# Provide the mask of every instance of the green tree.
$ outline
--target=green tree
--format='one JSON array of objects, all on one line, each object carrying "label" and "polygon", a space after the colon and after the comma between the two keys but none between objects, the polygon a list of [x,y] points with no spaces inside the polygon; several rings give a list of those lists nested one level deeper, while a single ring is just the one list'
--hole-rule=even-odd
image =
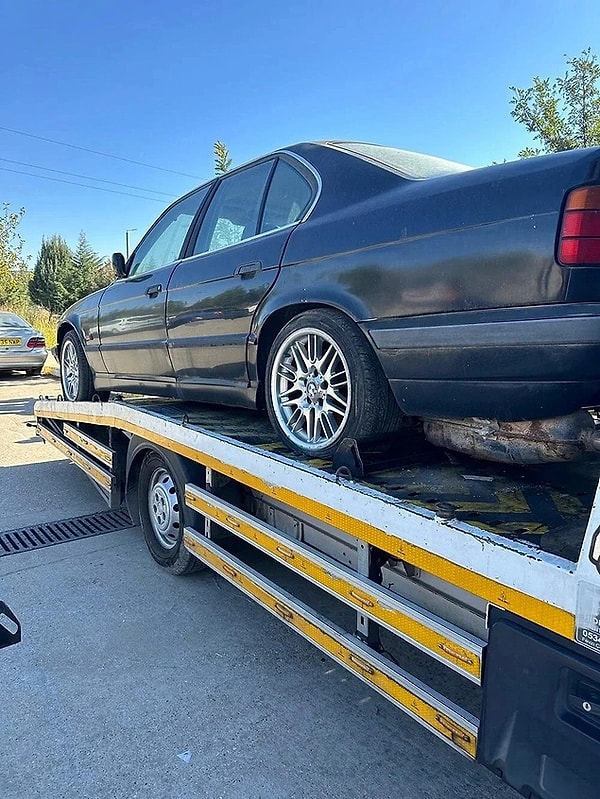
[{"label": "green tree", "polygon": [[28,287],[30,276],[25,259],[22,254],[23,246],[23,240],[18,231],[18,226],[25,212],[23,207],[17,212],[11,212],[9,204],[4,202],[0,216],[0,306],[9,306],[17,309],[26,306],[28,299]]},{"label": "green tree", "polygon": [[230,156],[229,151],[226,145],[220,141],[216,141],[213,146],[215,158],[215,174],[218,175],[225,174],[230,169],[232,160]]},{"label": "green tree", "polygon": [[596,55],[589,48],[582,51],[581,55],[567,60],[567,69],[564,76],[555,79],[534,77],[532,86],[525,88],[509,87],[513,93],[511,114],[516,121],[524,125],[538,143],[538,147],[527,147],[518,154],[522,157],[573,149],[580,147],[600,146],[600,64]]},{"label": "green tree", "polygon": [[51,313],[60,313],[77,299],[71,292],[73,284],[73,274],[72,254],[64,239],[58,235],[54,235],[48,239],[42,239],[40,251],[38,255],[29,289],[32,302],[45,308]]},{"label": "green tree", "polygon": [[113,267],[110,259],[105,259],[96,272],[96,286],[95,290],[106,287],[115,280],[117,276]]},{"label": "green tree", "polygon": [[67,281],[67,286],[72,297],[73,302],[82,297],[107,285],[114,279],[114,273],[107,274],[103,260],[91,247],[83,231],[81,231],[79,237],[77,246],[72,255],[71,269]]}]

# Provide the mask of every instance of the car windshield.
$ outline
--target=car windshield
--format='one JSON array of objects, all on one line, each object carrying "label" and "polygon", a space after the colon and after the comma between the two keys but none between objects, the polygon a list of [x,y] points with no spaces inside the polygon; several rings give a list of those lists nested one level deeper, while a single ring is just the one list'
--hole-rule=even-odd
[{"label": "car windshield", "polygon": [[21,328],[28,328],[29,326],[27,322],[17,315],[12,313],[0,312],[0,327]]},{"label": "car windshield", "polygon": [[401,174],[402,176],[414,179],[423,179],[453,174],[470,170],[472,167],[432,156],[407,151],[387,146],[356,142],[328,142],[329,145],[358,156]]}]

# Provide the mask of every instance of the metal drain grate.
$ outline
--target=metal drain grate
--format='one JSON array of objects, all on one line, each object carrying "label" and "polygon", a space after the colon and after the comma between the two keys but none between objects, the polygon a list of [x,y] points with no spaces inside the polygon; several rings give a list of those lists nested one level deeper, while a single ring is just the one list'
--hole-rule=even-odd
[{"label": "metal drain grate", "polygon": [[8,555],[54,545],[69,541],[90,537],[134,526],[127,511],[120,510],[102,512],[51,523],[37,525],[0,533],[0,557]]}]

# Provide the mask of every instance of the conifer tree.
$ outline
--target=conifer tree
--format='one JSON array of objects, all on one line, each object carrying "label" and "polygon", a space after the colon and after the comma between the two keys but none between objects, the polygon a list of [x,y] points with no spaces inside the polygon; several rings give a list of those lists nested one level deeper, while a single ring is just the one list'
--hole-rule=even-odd
[{"label": "conifer tree", "polygon": [[232,161],[227,146],[222,142],[216,141],[213,146],[215,157],[215,174],[218,175],[225,174],[230,169]]},{"label": "conifer tree", "polygon": [[45,308],[51,313],[60,313],[76,300],[71,293],[70,287],[72,268],[72,254],[64,239],[58,235],[54,235],[47,239],[43,238],[34,269],[33,277],[29,285],[29,291],[32,302]]},{"label": "conifer tree", "polygon": [[72,255],[72,263],[69,288],[74,298],[72,302],[106,285],[102,280],[99,273],[103,262],[101,258],[91,247],[83,231],[79,235],[78,244]]}]

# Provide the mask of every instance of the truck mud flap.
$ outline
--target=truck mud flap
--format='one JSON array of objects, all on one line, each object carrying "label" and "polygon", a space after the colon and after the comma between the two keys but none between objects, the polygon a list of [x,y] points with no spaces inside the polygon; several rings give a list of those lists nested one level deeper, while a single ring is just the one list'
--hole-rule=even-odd
[{"label": "truck mud flap", "polygon": [[540,799],[597,799],[600,795],[600,656],[505,611],[492,608],[490,614],[490,633],[485,662],[483,686],[483,709],[480,727],[477,760],[493,771],[525,797]]}]

